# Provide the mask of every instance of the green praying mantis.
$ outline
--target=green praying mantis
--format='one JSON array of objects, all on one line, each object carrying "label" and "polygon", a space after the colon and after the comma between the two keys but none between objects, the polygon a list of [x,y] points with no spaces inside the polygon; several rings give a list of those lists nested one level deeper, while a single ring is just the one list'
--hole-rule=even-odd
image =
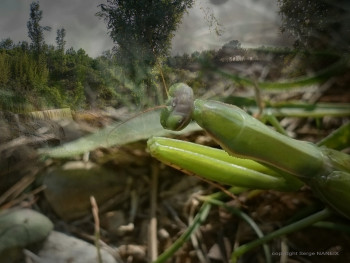
[{"label": "green praying mantis", "polygon": [[324,147],[318,147],[314,144],[290,138],[273,130],[238,107],[215,101],[207,100],[193,99],[193,90],[185,84],[179,83],[170,87],[168,100],[161,114],[161,123],[164,128],[172,130],[182,130],[193,118],[224,150],[216,149],[192,143],[161,137],[154,137],[148,140],[148,148],[152,156],[167,164],[219,183],[250,189],[273,189],[281,191],[294,191],[299,189],[303,184],[307,184],[321,200],[334,210],[345,217],[350,218],[350,156],[344,153]]},{"label": "green praying mantis", "polygon": [[[223,150],[183,141],[162,137],[152,137],[147,141],[149,151],[153,157],[171,166],[191,174],[195,174],[208,180],[232,186],[232,192],[239,193],[248,189],[272,189],[280,191],[296,191],[306,184],[331,208],[346,218],[350,218],[350,156],[344,153],[315,145],[307,142],[295,140],[279,133],[267,126],[238,107],[211,100],[194,100],[193,91],[187,84],[179,83],[172,86],[169,90],[169,97],[165,106],[160,106],[162,109],[160,122],[164,128],[177,131],[183,129],[193,119],[221,146]],[[141,119],[134,118],[80,139],[52,149],[42,149],[42,157],[65,158],[90,151],[98,147],[109,147],[120,142],[131,142],[129,137],[133,137],[133,141],[148,138],[155,135],[153,127],[159,117],[157,112],[154,119],[143,115],[142,120],[149,122],[148,128],[135,136],[128,134]],[[249,243],[236,248],[232,255],[232,262],[237,262],[237,258],[249,250],[279,236],[287,234],[325,219],[331,214],[330,209],[325,209],[266,235],[258,234],[259,238]],[[219,202],[214,197],[209,203],[209,198],[203,197],[203,205],[189,227],[155,262],[163,262],[171,256],[189,237],[196,227],[202,223],[209,211],[211,202]],[[270,253],[266,252],[266,259]]]}]

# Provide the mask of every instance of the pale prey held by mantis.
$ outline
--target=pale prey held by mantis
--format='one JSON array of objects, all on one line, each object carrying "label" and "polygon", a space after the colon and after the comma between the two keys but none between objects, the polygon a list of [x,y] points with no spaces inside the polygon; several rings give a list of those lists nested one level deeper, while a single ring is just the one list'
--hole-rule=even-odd
[{"label": "pale prey held by mantis", "polygon": [[161,113],[161,123],[164,128],[172,130],[181,130],[193,119],[221,146],[223,150],[216,149],[183,141],[159,137],[154,137],[148,140],[148,148],[152,156],[167,164],[223,184],[250,189],[273,189],[283,191],[294,191],[299,189],[303,184],[307,184],[320,199],[333,210],[350,219],[350,156],[344,153],[324,147],[319,147],[311,143],[292,139],[275,131],[236,106],[210,100],[194,100],[192,88],[183,83],[179,83],[170,87],[168,100],[165,107]]}]

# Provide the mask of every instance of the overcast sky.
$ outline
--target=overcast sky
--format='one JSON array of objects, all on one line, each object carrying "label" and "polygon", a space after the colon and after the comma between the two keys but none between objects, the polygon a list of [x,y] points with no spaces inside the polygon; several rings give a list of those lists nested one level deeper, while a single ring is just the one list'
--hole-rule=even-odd
[{"label": "overcast sky", "polygon": [[[279,45],[289,44],[281,36],[279,32],[279,22],[277,0],[197,0],[195,5],[184,17],[182,23],[177,31],[173,40],[172,54],[190,53],[196,50],[217,49],[225,43],[231,40],[236,39],[242,42],[244,46]],[[62,27],[66,29],[66,48],[72,47],[76,49],[83,48],[90,56],[95,57],[99,55],[104,51],[113,47],[113,43],[107,33],[106,26],[103,21],[98,19],[94,14],[99,10],[98,5],[107,1],[105,0],[40,0],[40,6],[44,16],[40,25],[52,27],[52,31],[45,34],[45,41],[50,44],[55,44],[56,30]],[[29,19],[29,12],[31,0],[0,0],[0,39],[11,38],[15,43],[25,40],[29,42],[26,24]],[[222,32],[221,36],[215,35],[215,26],[209,27],[210,19],[204,19],[213,14],[220,25],[219,28]]]}]

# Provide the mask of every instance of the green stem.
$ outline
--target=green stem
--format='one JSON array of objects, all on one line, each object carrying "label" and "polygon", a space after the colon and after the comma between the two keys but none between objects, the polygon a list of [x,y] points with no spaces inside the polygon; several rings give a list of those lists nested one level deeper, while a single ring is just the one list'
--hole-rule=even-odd
[{"label": "green stem", "polygon": [[[349,57],[345,56],[337,61],[326,68],[318,72],[312,76],[303,76],[299,78],[278,81],[272,82],[258,82],[259,88],[262,89],[276,89],[280,90],[285,89],[289,89],[297,87],[309,86],[315,84],[323,82],[328,79],[336,75],[341,74],[347,70],[348,70]],[[248,85],[253,86],[254,82],[252,79],[238,75],[233,74],[212,66],[209,66],[212,70],[224,77],[232,80],[237,83],[244,85]]]},{"label": "green stem", "polygon": [[336,130],[326,137],[321,140],[321,141],[316,144],[319,146],[324,146],[333,149],[338,150],[342,150],[346,148],[350,145],[350,122],[348,122]]},{"label": "green stem", "polygon": [[[216,199],[209,198],[205,198],[206,202],[220,206],[224,207],[226,209],[232,213],[239,217],[247,223],[255,232],[260,239],[261,239],[265,236],[261,230],[251,217],[250,218],[247,214],[240,210],[232,207],[227,206],[225,203]],[[268,245],[264,244],[263,245],[264,252],[265,254],[266,262],[268,263],[272,262],[270,249],[269,249]]]},{"label": "green stem", "polygon": [[350,226],[345,224],[336,223],[334,222],[322,221],[314,224],[313,226],[321,228],[325,228],[329,229],[336,230],[350,234]]},{"label": "green stem", "polygon": [[[220,191],[209,195],[200,197],[199,199],[201,199],[205,201],[210,200],[214,200],[212,199],[218,200],[223,198],[227,196],[228,195],[224,192]],[[244,192],[248,190],[247,188],[238,187],[234,186],[230,187],[227,191],[235,195],[237,195]]]},{"label": "green stem", "polygon": [[273,239],[296,231],[311,225],[315,223],[325,219],[333,213],[327,208],[323,210],[312,215],[301,220],[279,229],[265,236],[264,237],[243,245],[239,247],[232,253],[231,258],[232,263],[236,263],[239,257],[252,249],[265,243]]},{"label": "green stem", "polygon": [[204,203],[200,209],[200,210],[189,227],[174,243],[157,258],[153,263],[159,263],[164,262],[170,258],[190,237],[193,232],[202,224],[208,215],[209,212],[211,208],[210,204],[206,202],[207,203]]},{"label": "green stem", "polygon": [[286,131],[281,125],[277,119],[274,115],[270,113],[266,113],[264,116],[269,123],[276,129],[276,131],[286,136],[288,136],[287,132]]}]

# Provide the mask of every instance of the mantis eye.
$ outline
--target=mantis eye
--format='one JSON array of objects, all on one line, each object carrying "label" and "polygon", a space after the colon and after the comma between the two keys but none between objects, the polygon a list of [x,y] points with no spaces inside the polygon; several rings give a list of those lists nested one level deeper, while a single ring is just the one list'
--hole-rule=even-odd
[{"label": "mantis eye", "polygon": [[178,83],[171,86],[169,90],[169,97],[166,103],[166,107],[161,112],[161,118],[160,116],[161,125],[166,129],[177,131],[181,130],[188,125],[191,120],[192,114],[194,107],[194,103],[193,92],[191,88],[187,85],[183,83]]}]

